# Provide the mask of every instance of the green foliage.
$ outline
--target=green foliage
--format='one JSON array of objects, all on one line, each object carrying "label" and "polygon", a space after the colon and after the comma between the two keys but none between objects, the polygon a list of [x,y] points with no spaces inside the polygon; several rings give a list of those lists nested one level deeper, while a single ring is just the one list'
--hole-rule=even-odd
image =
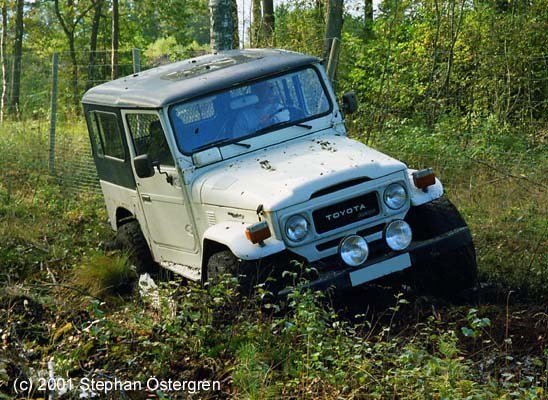
[{"label": "green foliage", "polygon": [[237,351],[235,355],[236,359],[236,366],[233,373],[233,377],[235,385],[240,388],[241,398],[260,399],[276,398],[276,391],[271,387],[270,365],[265,361],[269,360],[263,360],[263,356],[259,351],[254,343],[243,343]]},{"label": "green foliage", "polygon": [[294,2],[278,5],[275,10],[275,42],[277,47],[321,56],[323,49],[323,33],[325,22],[324,7],[322,2],[316,2],[309,0],[300,0]]},{"label": "green foliage", "polygon": [[481,336],[481,329],[491,326],[491,322],[489,318],[480,318],[477,316],[478,310],[476,309],[470,309],[467,315],[467,319],[469,323],[469,326],[461,327],[461,331],[464,336],[471,337],[475,338]]},{"label": "green foliage", "polygon": [[193,57],[207,52],[208,46],[206,45],[200,45],[195,41],[185,46],[178,44],[175,37],[169,36],[170,37],[160,38],[150,45],[144,53],[149,63],[155,64],[168,62],[172,62]]},{"label": "green foliage", "polygon": [[486,121],[493,128],[487,144],[491,145],[494,141],[511,143],[514,139],[525,140],[535,145],[545,143],[545,135],[539,127],[544,122],[548,104],[546,80],[547,76],[545,46],[547,30],[539,27],[547,24],[546,4],[542,1],[527,5],[517,2],[511,4],[508,10],[501,12],[496,3],[483,2],[473,6],[465,2],[448,1],[394,2],[384,1],[373,27],[373,36],[368,36],[356,31],[355,24],[351,24],[344,37],[339,75],[342,90],[355,89],[362,103],[360,114],[354,119],[359,122],[357,129],[366,133],[367,139],[390,128],[387,124],[393,120],[397,123],[402,120],[412,119],[419,124],[431,128],[449,116],[462,118],[469,137],[474,137],[477,125],[484,126]]},{"label": "green foliage", "polygon": [[[66,26],[74,40],[75,60],[71,58],[69,41],[56,14],[53,1],[31,2],[25,5],[21,89],[21,99],[15,118],[44,118],[49,113],[52,78],[52,53],[59,53],[60,57],[58,76],[58,105],[61,114],[72,115],[81,111],[80,96],[91,87],[111,79],[111,40],[112,18],[110,1],[100,0],[92,2],[59,0],[60,13]],[[209,18],[206,0],[171,0],[158,2],[148,1],[138,1],[120,2],[120,15],[123,22],[120,26],[118,63],[119,77],[133,73],[131,49],[138,48],[144,50],[159,39],[173,37],[183,51],[168,55],[173,59],[182,56],[186,58],[192,50],[201,50],[209,45]],[[6,53],[6,72],[8,99],[11,88],[12,48],[14,25],[13,11],[15,2],[7,2],[8,18]],[[93,52],[91,33],[95,7],[100,4],[101,8],[96,44]],[[78,95],[75,100],[72,90],[72,79],[76,79]],[[143,69],[152,65],[152,61],[142,58]]]},{"label": "green foliage", "polygon": [[169,0],[160,2],[148,1],[137,1],[126,4],[120,3],[125,8],[120,11],[127,16],[121,34],[123,42],[135,47],[145,48],[150,44],[161,38],[173,37],[175,41],[183,46],[196,42],[201,46],[209,44],[209,26],[208,3],[203,0]]}]

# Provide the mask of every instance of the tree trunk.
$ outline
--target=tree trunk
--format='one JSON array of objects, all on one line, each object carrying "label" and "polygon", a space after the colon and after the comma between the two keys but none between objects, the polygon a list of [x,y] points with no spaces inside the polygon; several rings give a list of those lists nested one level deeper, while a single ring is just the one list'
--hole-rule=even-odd
[{"label": "tree trunk", "polygon": [[75,36],[76,28],[84,17],[94,6],[94,2],[93,1],[87,8],[77,15],[75,15],[75,11],[74,9],[75,5],[73,1],[68,1],[67,4],[68,10],[66,13],[67,17],[63,17],[59,4],[59,0],[54,0],[54,9],[59,22],[68,40],[69,46],[69,50],[72,66],[72,77],[71,82],[72,96],[72,100],[75,105],[78,104],[79,97],[78,82],[78,68],[77,57],[75,47]]},{"label": "tree trunk", "polygon": [[232,49],[234,47],[233,36],[234,27],[232,15],[232,0],[209,0],[210,14],[211,50],[214,52]]},{"label": "tree trunk", "polygon": [[72,77],[71,82],[73,103],[76,104],[78,103],[79,94],[78,87],[78,66],[75,47],[75,42],[74,33],[68,37],[69,43],[69,52],[71,60],[72,68]]},{"label": "tree trunk", "polygon": [[366,37],[370,37],[372,33],[373,23],[374,21],[373,16],[373,0],[365,0],[364,3],[364,21],[365,31]]},{"label": "tree trunk", "polygon": [[262,0],[263,16],[264,23],[263,24],[263,30],[264,44],[268,46],[274,46],[274,36],[275,24],[274,9],[273,0]]},{"label": "tree trunk", "polygon": [[447,64],[447,70],[445,78],[444,87],[444,93],[446,97],[449,97],[450,80],[453,67],[454,57],[454,51],[457,40],[461,30],[464,18],[464,14],[465,0],[462,0],[460,6],[459,14],[458,18],[455,16],[456,0],[452,1],[451,16],[451,40],[448,57]]},{"label": "tree trunk", "polygon": [[24,30],[23,14],[24,12],[24,0],[17,0],[16,7],[15,34],[14,42],[12,75],[11,90],[11,97],[9,107],[10,113],[18,113],[19,109],[20,93],[21,70],[22,66],[22,46]]},{"label": "tree trunk", "polygon": [[253,47],[266,47],[274,45],[274,36],[275,22],[273,0],[252,0],[252,25],[251,34],[252,38],[251,43]]},{"label": "tree trunk", "polygon": [[231,9],[232,22],[233,30],[233,47],[235,48],[239,48],[240,39],[239,38],[239,32],[238,13],[237,0],[232,0]]},{"label": "tree trunk", "polygon": [[0,99],[0,122],[3,122],[7,96],[7,80],[6,73],[7,69],[6,62],[6,48],[7,26],[7,7],[4,1],[1,8],[1,28],[2,30],[0,38],[0,61],[2,73],[2,91]]},{"label": "tree trunk", "polygon": [[261,0],[252,0],[252,19],[250,33],[250,43],[252,47],[260,47],[263,40],[262,35],[262,26],[263,22],[262,15],[262,9]]},{"label": "tree trunk", "polygon": [[119,15],[118,0],[113,0],[112,5],[112,53],[111,62],[112,66],[111,73],[111,79],[116,79],[118,76],[118,58],[119,36]]},{"label": "tree trunk", "polygon": [[103,0],[97,0],[95,4],[94,12],[92,22],[90,40],[89,66],[88,69],[88,80],[86,84],[86,90],[87,90],[94,86],[98,78],[96,71],[97,69],[95,65],[96,61],[96,55],[98,35],[102,8],[103,4]]},{"label": "tree trunk", "polygon": [[327,20],[326,25],[325,33],[324,56],[325,59],[328,59],[333,41],[337,40],[340,41],[341,37],[342,28],[343,20],[343,0],[328,0]]}]

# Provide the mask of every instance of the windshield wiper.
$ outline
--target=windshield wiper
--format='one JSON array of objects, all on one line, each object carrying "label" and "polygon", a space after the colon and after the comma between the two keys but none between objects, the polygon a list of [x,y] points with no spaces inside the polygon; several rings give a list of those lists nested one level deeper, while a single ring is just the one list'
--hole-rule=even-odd
[{"label": "windshield wiper", "polygon": [[256,134],[263,133],[263,132],[273,130],[279,127],[283,127],[296,126],[305,128],[309,130],[313,128],[311,125],[300,123],[296,123],[296,124],[291,121],[285,121],[276,123],[273,124],[265,127],[255,132]]},{"label": "windshield wiper", "polygon": [[236,140],[235,142],[233,138],[223,138],[203,145],[193,149],[193,152],[197,152],[211,147],[220,146],[227,144],[231,144],[241,146],[246,148],[250,148],[252,144],[237,142]]}]

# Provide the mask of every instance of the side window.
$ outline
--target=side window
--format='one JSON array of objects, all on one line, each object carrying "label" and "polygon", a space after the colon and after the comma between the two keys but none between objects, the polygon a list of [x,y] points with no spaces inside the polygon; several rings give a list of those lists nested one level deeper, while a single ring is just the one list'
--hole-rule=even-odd
[{"label": "side window", "polygon": [[125,158],[125,151],[116,114],[103,112],[94,111],[90,113],[90,124],[91,136],[96,153],[100,157],[108,156],[124,160]]},{"label": "side window", "polygon": [[136,155],[149,154],[152,161],[159,161],[161,165],[173,166],[175,165],[169,148],[158,116],[153,114],[127,114],[127,121],[130,131]]},{"label": "side window", "polygon": [[96,155],[100,157],[104,157],[104,152],[101,137],[100,139],[99,131],[97,123],[96,113],[91,111],[88,115],[89,123],[89,129],[92,146],[93,150]]}]

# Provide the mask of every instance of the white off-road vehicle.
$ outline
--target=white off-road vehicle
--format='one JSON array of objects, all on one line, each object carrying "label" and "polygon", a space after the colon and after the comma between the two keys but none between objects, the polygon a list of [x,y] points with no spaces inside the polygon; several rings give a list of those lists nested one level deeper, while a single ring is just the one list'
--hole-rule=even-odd
[{"label": "white off-road vehicle", "polygon": [[358,107],[353,93],[345,94],[340,108],[319,58],[288,51],[248,49],[203,56],[155,68],[94,87],[83,96],[83,103],[98,174],[112,228],[117,231],[117,241],[129,251],[139,271],[159,265],[193,280],[204,282],[227,272],[262,279],[289,267],[287,261],[294,259],[314,272],[308,286],[318,288],[356,286],[405,269],[417,285],[440,294],[451,294],[473,285],[476,277],[475,253],[470,232],[455,207],[443,195],[443,187],[430,168],[415,172],[401,162],[347,137],[343,117]]}]

